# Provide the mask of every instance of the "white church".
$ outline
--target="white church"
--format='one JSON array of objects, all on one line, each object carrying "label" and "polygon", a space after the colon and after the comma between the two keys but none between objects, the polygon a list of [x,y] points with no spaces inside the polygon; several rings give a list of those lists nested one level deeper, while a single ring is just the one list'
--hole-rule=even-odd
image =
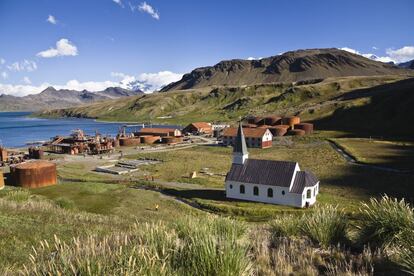
[{"label": "white church", "polygon": [[312,173],[305,171],[301,171],[298,162],[280,161],[249,159],[244,135],[242,125],[240,124],[233,150],[233,162],[231,168],[226,177],[225,183],[226,195],[227,198],[237,199],[297,207],[301,208],[313,205],[319,192],[319,181]]}]

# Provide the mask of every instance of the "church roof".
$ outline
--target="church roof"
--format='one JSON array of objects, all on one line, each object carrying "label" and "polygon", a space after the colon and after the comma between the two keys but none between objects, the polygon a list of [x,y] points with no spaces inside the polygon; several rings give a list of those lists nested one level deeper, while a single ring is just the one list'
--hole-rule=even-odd
[{"label": "church roof", "polygon": [[229,172],[226,177],[226,181],[233,181],[246,183],[268,185],[273,186],[290,187],[291,182],[295,172],[296,162],[284,161],[263,160],[251,159],[246,159],[245,164],[233,164]]},{"label": "church roof", "polygon": [[239,153],[244,154],[242,155],[248,154],[247,147],[243,131],[242,125],[240,122],[234,145],[233,152],[236,153],[236,152]]},{"label": "church roof", "polygon": [[305,171],[297,171],[296,174],[295,179],[290,192],[295,193],[302,194],[304,190],[305,187],[312,187],[316,185],[319,182],[317,178],[311,172]]}]

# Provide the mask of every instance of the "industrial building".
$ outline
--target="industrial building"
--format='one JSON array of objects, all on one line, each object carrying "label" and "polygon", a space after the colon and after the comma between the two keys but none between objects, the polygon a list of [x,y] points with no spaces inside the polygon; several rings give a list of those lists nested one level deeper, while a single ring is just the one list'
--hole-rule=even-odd
[{"label": "industrial building", "polygon": [[212,135],[213,133],[212,123],[202,122],[196,122],[188,125],[184,128],[182,132],[185,134],[191,134],[198,135],[203,134]]},{"label": "industrial building", "polygon": [[[245,142],[247,147],[256,148],[268,148],[272,146],[272,140],[273,136],[271,132],[266,128],[245,128],[244,131]],[[226,128],[223,133],[222,139],[222,143],[227,146],[234,145],[238,134],[238,128],[230,127],[232,128]]]},{"label": "industrial building", "polygon": [[115,139],[109,137],[103,136],[97,133],[93,136],[89,136],[84,134],[82,130],[79,129],[74,131],[71,135],[66,137],[62,136],[57,136],[53,138],[51,142],[44,144],[45,150],[49,152],[74,155],[79,153],[98,154],[108,153],[113,151],[115,144]]},{"label": "industrial building", "polygon": [[292,206],[301,208],[313,205],[319,192],[319,181],[312,173],[305,171],[301,171],[298,162],[249,159],[246,140],[244,136],[244,130],[240,124],[234,144],[232,165],[230,171],[227,173],[225,183],[226,197],[236,199],[284,205]]}]

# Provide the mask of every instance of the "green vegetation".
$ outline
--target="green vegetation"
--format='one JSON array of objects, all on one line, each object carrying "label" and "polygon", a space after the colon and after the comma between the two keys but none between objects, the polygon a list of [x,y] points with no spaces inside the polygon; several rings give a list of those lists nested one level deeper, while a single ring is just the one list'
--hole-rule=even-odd
[{"label": "green vegetation", "polygon": [[399,141],[377,140],[373,139],[349,138],[336,138],[332,140],[340,146],[357,160],[362,163],[377,165],[403,170],[414,170],[414,143],[411,142]]},{"label": "green vegetation", "polygon": [[323,247],[327,248],[332,245],[337,245],[338,243],[345,244],[347,243],[347,229],[349,225],[347,216],[344,211],[330,205],[317,208],[312,212],[303,214],[302,216],[289,216],[281,217],[272,221],[270,227],[273,237],[277,238],[287,236],[306,236],[312,241]]},{"label": "green vegetation", "polygon": [[[403,200],[392,199],[385,195],[381,200],[371,199],[369,204],[364,203],[361,209],[360,219],[361,221],[361,229],[359,235],[359,240],[361,244],[368,243],[373,246],[382,247],[387,246],[391,246],[396,243],[397,239],[402,236],[407,229],[414,230],[414,211],[412,207],[402,199]],[[403,245],[407,243],[400,239]]]},{"label": "green vegetation", "polygon": [[[317,121],[317,128],[339,131],[346,131],[355,135],[361,134],[368,135],[372,134],[385,136],[404,135],[408,136],[413,130],[407,122],[413,121],[413,114],[410,107],[413,100],[411,91],[414,84],[414,79],[404,80],[404,76],[374,76],[370,77],[356,77],[328,78],[318,83],[283,83],[237,87],[218,87],[158,93],[111,101],[107,101],[70,109],[46,111],[35,116],[59,117],[65,116],[97,118],[101,120],[114,121],[128,121],[153,122],[169,124],[185,124],[196,121],[225,121],[232,122],[237,121],[240,116],[251,114],[261,115],[270,113],[284,115],[296,114],[301,116],[303,120]],[[344,113],[352,115],[347,117]]]},{"label": "green vegetation", "polygon": [[85,240],[75,239],[71,243],[66,243],[56,238],[53,244],[42,242],[38,248],[33,251],[31,263],[22,270],[23,274],[30,275],[43,275],[47,274],[60,275],[72,274],[81,275],[192,275],[249,275],[252,270],[252,264],[248,253],[249,247],[245,238],[246,234],[243,227],[240,227],[238,223],[225,219],[207,217],[203,219],[187,219],[172,224],[158,223],[134,225],[131,230],[125,233],[112,234],[100,240],[94,236],[88,236]]},{"label": "green vegetation", "polygon": [[[27,248],[22,262],[2,266],[2,274],[45,275],[120,275],[195,275],[285,275],[290,274],[313,275],[371,275],[371,273],[381,273],[389,275],[401,275],[403,270],[413,273],[412,260],[413,236],[397,235],[405,241],[393,243],[374,251],[367,247],[362,251],[353,248],[354,240],[343,243],[352,229],[350,224],[338,222],[344,217],[336,207],[327,207],[307,214],[302,217],[298,227],[305,235],[278,232],[275,236],[275,225],[283,226],[283,220],[275,221],[268,225],[254,225],[212,215],[180,216],[172,220],[155,221],[146,223],[135,223],[125,226],[123,221],[115,218],[68,211],[41,201],[36,204],[31,200],[30,209],[40,208],[44,211],[48,210],[52,216],[59,215],[63,216],[61,222],[72,223],[76,221],[94,228],[83,235],[74,235],[70,238],[62,236],[63,232],[56,233],[48,239],[39,239],[33,243],[33,248]],[[15,209],[23,209],[27,212],[26,203],[9,201],[1,199],[0,206],[13,205]],[[392,204],[374,205],[381,212],[389,212],[393,208]],[[307,220],[320,221],[301,227]],[[403,233],[412,233],[412,227],[403,229]],[[358,221],[357,225],[362,232],[365,225]],[[394,202],[389,198],[383,198],[381,202]],[[328,230],[322,233],[321,229]],[[334,228],[339,225],[339,230]]]}]

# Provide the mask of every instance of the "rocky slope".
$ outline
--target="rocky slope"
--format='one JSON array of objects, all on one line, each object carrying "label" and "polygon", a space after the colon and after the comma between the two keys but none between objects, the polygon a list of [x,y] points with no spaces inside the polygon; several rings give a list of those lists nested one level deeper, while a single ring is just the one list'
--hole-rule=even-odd
[{"label": "rocky slope", "polygon": [[85,90],[81,91],[61,89],[57,90],[51,86],[42,91],[41,93],[22,97],[16,97],[8,95],[0,95],[0,111],[36,111],[46,109],[66,108],[95,102],[104,100],[115,99],[138,95],[142,93],[141,91],[133,91],[117,87],[110,87],[102,91],[92,92]]},{"label": "rocky slope", "polygon": [[242,60],[238,59],[223,61],[213,66],[198,68],[189,73],[184,75],[180,81],[170,84],[163,88],[162,91],[180,90],[213,86],[221,86],[226,85],[233,86],[250,85],[283,82],[293,82],[311,79],[324,79],[330,77],[359,76],[392,75],[406,74],[408,70],[392,65],[372,60],[365,57],[334,48],[328,49],[318,49],[291,51],[278,56],[274,56],[257,60]]}]

